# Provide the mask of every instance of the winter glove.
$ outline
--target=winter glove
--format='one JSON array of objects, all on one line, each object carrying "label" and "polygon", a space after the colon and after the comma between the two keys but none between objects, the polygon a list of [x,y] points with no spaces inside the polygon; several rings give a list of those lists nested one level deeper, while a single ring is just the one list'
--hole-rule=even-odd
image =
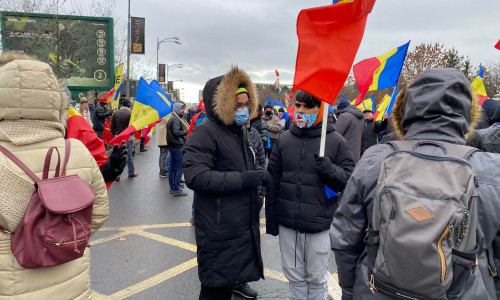
[{"label": "winter glove", "polygon": [[245,172],[240,172],[242,181],[242,189],[244,189],[253,188],[258,186],[261,185],[261,171],[243,171]]},{"label": "winter glove", "polygon": [[264,188],[268,184],[270,180],[270,176],[266,169],[260,169],[259,172],[260,172],[261,180],[261,184]]},{"label": "winter glove", "polygon": [[106,162],[101,166],[100,170],[105,182],[113,181],[115,178],[121,174],[126,164],[128,152],[124,140],[119,148],[117,144],[114,146],[111,154]]},{"label": "winter glove", "polygon": [[315,168],[316,172],[320,175],[320,177],[326,176],[330,176],[333,172],[334,173],[335,166],[331,161],[329,157],[321,157],[317,154],[314,154],[315,162]]}]

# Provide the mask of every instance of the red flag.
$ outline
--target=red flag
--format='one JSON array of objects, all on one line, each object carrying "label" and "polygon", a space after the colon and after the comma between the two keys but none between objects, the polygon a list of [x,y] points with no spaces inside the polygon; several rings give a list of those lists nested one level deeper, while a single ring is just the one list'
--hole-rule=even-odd
[{"label": "red flag", "polygon": [[279,71],[278,73],[277,69],[275,69],[276,76],[279,77]]},{"label": "red flag", "polygon": [[199,103],[198,106],[199,109],[201,110],[205,110],[203,99],[204,98],[202,98]]},{"label": "red flag", "polygon": [[351,3],[341,3],[315,8],[305,9],[300,12],[297,22],[297,33],[299,40],[293,88],[293,92],[300,89],[330,104],[334,102],[344,83],[347,78],[364,33],[367,17],[375,4],[375,0],[356,0]]},{"label": "red flag", "polygon": [[500,50],[500,40],[496,43],[495,48],[499,50]]},{"label": "red flag", "polygon": [[115,93],[115,88],[113,88],[100,99],[99,98],[98,102],[107,102],[109,97]]},{"label": "red flag", "polygon": [[130,135],[136,131],[136,129],[133,125],[129,125],[126,129],[112,139],[109,143],[111,145],[119,144],[120,145],[122,141],[128,142]]}]

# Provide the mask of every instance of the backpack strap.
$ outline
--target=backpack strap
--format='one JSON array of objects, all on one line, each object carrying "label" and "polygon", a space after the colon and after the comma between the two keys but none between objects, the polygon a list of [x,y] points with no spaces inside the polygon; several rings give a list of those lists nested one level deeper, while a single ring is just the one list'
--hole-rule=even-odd
[{"label": "backpack strap", "polygon": [[53,146],[49,148],[46,155],[43,170],[43,176],[42,178],[43,180],[48,179],[48,176],[50,168],[51,159],[54,148],[55,149],[57,153],[57,159],[58,159],[55,172],[55,177],[59,177],[60,167],[60,157],[59,150],[55,147]]},{"label": "backpack strap", "polygon": [[476,148],[463,145],[454,144],[446,142],[431,140],[400,140],[398,141],[391,141],[387,143],[392,146],[398,151],[414,151],[418,146],[425,145],[433,145],[441,148],[446,156],[458,157],[462,158],[466,160],[475,152],[480,150]]},{"label": "backpack strap", "polygon": [[67,139],[65,139],[65,157],[63,165],[63,170],[62,168],[61,176],[66,176],[66,169],[67,163],[69,159],[71,145],[69,140]]},{"label": "backpack strap", "polygon": [[10,159],[20,168],[31,178],[36,182],[39,182],[40,180],[30,169],[15,156],[9,151],[7,149],[0,145],[0,151]]},{"label": "backpack strap", "polygon": [[491,245],[487,248],[486,252],[488,260],[488,266],[490,273],[491,276],[493,277],[497,277],[498,275],[497,270],[495,265],[493,248]]}]

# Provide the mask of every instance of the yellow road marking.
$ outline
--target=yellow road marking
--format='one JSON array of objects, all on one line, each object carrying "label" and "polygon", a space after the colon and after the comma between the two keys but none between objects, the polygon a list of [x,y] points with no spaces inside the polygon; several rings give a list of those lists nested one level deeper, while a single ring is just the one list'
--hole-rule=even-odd
[{"label": "yellow road marking", "polygon": [[183,227],[191,227],[192,225],[188,222],[184,223],[180,223],[160,224],[142,225],[134,226],[114,227],[112,227],[100,228],[99,231],[111,231],[115,230],[128,231],[140,230],[156,228],[162,228]]},{"label": "yellow road marking", "polygon": [[[132,234],[138,235],[163,243],[184,249],[192,252],[196,252],[196,245],[189,243],[166,237],[165,236],[144,231],[146,229],[157,228],[186,227],[190,227],[191,223],[174,223],[170,224],[160,224],[105,228],[99,229],[105,231],[117,230],[120,232],[91,242],[92,246]],[[108,296],[101,294],[93,290],[91,291],[93,299],[99,300],[114,299],[122,299],[129,297],[154,286],[178,275],[198,265],[196,257],[188,261],[138,283]],[[282,272],[276,271],[265,267],[264,272],[265,277],[288,283],[288,281]],[[329,289],[333,287],[334,295],[338,296],[338,274],[334,273],[329,276]],[[265,227],[260,227],[260,233],[265,235]],[[265,224],[265,219],[260,219],[260,224]]]},{"label": "yellow road marking", "polygon": [[157,234],[155,234],[143,231],[132,232],[135,234],[145,237],[164,243],[181,248],[187,250],[194,252],[196,252],[196,248],[197,249],[196,245],[184,242],[174,239],[170,238]]},{"label": "yellow road marking", "polygon": [[115,239],[116,239],[125,235],[127,233],[123,232],[119,232],[119,233],[111,235],[110,236],[99,239],[92,241],[91,240],[91,245],[96,245],[105,242]]},{"label": "yellow road marking", "polygon": [[284,276],[285,275],[281,272],[266,268],[264,268],[264,276],[270,278],[285,282],[288,282],[288,279]]},{"label": "yellow road marking", "polygon": [[93,300],[104,300],[108,299],[108,296],[101,294],[93,290],[91,290],[91,296]]},{"label": "yellow road marking", "polygon": [[172,268],[138,283],[115,293],[109,296],[110,299],[123,299],[129,297],[163,282],[184,272],[196,266],[197,266],[197,259],[193,257],[193,259]]}]

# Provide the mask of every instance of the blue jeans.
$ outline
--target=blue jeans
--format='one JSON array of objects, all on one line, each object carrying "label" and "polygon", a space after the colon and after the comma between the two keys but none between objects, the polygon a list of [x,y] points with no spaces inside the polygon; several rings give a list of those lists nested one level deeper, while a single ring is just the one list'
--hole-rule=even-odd
[{"label": "blue jeans", "polygon": [[133,153],[133,137],[130,137],[128,142],[127,145],[127,151],[128,151],[127,156],[127,160],[128,176],[134,173]]},{"label": "blue jeans", "polygon": [[180,183],[183,171],[183,149],[179,147],[169,147],[169,151],[171,158],[171,163],[169,171],[169,184],[172,191],[180,191]]}]

